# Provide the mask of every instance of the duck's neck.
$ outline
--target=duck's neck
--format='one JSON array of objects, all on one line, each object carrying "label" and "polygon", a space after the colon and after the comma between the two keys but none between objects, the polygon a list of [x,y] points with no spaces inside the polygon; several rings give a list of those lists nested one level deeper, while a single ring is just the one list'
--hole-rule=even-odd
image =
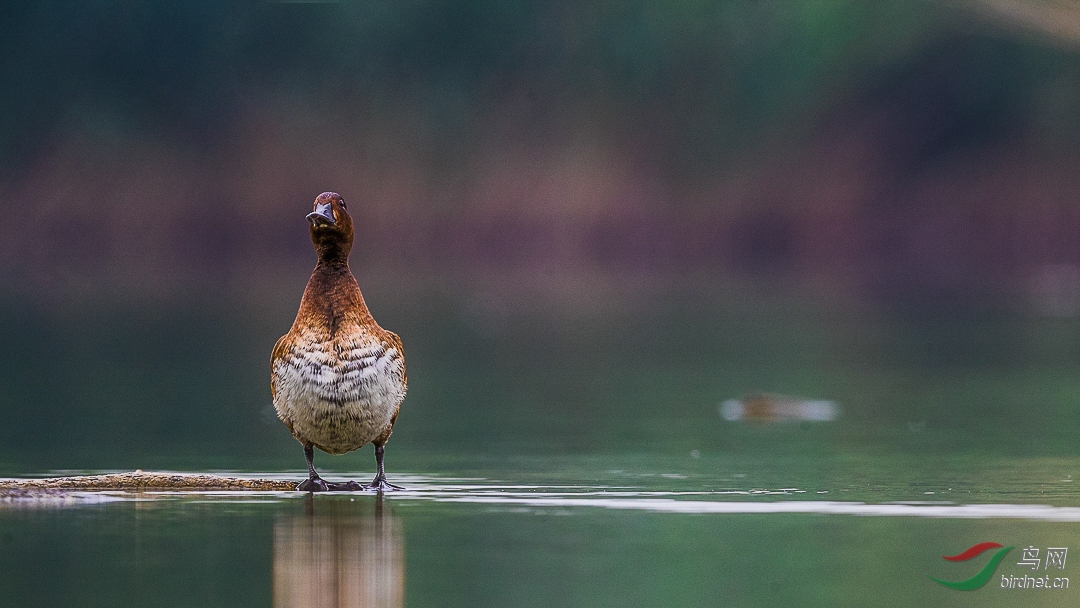
[{"label": "duck's neck", "polygon": [[327,273],[331,274],[340,273],[351,275],[351,270],[349,266],[347,258],[324,258],[321,255],[314,270],[314,273]]},{"label": "duck's neck", "polygon": [[315,299],[347,307],[357,305],[363,306],[363,299],[356,280],[347,262],[341,261],[326,261],[320,259],[309,280],[305,295],[310,295]]},{"label": "duck's neck", "polygon": [[343,322],[349,320],[361,323],[366,322],[371,316],[355,278],[346,262],[319,260],[309,280],[302,299],[298,320],[302,317],[325,325],[333,332]]},{"label": "duck's neck", "polygon": [[351,240],[344,242],[338,240],[324,239],[315,241],[315,247],[320,265],[327,264],[337,264],[348,265],[348,259],[351,248]]}]

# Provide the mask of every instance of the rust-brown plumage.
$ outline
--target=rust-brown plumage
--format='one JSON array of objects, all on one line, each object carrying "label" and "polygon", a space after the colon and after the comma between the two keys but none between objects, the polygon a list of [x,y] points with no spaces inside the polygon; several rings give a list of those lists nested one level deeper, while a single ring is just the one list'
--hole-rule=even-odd
[{"label": "rust-brown plumage", "polygon": [[[319,258],[302,297],[299,311],[290,331],[278,340],[271,357],[271,390],[276,411],[296,439],[304,446],[310,477],[297,488],[309,491],[372,488],[380,491],[398,488],[386,482],[383,463],[384,446],[392,432],[408,382],[400,337],[378,326],[368,309],[347,261],[353,238],[353,224],[341,196],[328,192],[316,198],[313,212],[308,215],[311,238]],[[369,444],[374,443],[378,471],[371,484],[331,484],[320,479],[313,466],[313,447],[338,455]]]}]

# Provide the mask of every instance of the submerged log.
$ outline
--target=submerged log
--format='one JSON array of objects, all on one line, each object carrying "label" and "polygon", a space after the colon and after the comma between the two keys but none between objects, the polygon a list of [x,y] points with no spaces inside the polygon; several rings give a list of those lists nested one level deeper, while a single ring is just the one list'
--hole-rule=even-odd
[{"label": "submerged log", "polygon": [[209,474],[192,474],[147,472],[137,471],[126,473],[30,479],[0,479],[0,495],[20,494],[47,491],[213,491],[287,491],[296,489],[297,482],[293,481],[228,477]]}]

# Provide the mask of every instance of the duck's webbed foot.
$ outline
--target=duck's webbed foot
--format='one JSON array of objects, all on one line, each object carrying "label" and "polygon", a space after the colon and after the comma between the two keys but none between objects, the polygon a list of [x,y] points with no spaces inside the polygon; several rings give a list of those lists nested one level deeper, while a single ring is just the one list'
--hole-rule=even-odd
[{"label": "duck's webbed foot", "polygon": [[300,483],[297,487],[297,491],[316,492],[339,491],[359,491],[363,490],[367,487],[355,481],[350,481],[343,483],[328,482],[318,477],[314,478],[310,478]]},{"label": "duck's webbed foot", "polygon": [[372,481],[372,482],[364,486],[364,489],[373,490],[381,493],[384,492],[400,490],[404,490],[406,488],[389,483],[383,474],[378,474]]},{"label": "duck's webbed foot", "polygon": [[313,492],[323,492],[331,490],[330,484],[318,477],[310,478],[298,484],[296,491]]}]

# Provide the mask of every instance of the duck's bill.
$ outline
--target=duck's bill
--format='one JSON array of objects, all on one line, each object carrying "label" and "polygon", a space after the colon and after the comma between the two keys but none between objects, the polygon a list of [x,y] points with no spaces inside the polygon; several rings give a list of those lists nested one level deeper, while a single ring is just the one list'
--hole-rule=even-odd
[{"label": "duck's bill", "polygon": [[310,222],[312,227],[317,227],[323,225],[331,225],[335,223],[333,214],[330,203],[316,205],[316,210],[307,215],[306,219]]}]

